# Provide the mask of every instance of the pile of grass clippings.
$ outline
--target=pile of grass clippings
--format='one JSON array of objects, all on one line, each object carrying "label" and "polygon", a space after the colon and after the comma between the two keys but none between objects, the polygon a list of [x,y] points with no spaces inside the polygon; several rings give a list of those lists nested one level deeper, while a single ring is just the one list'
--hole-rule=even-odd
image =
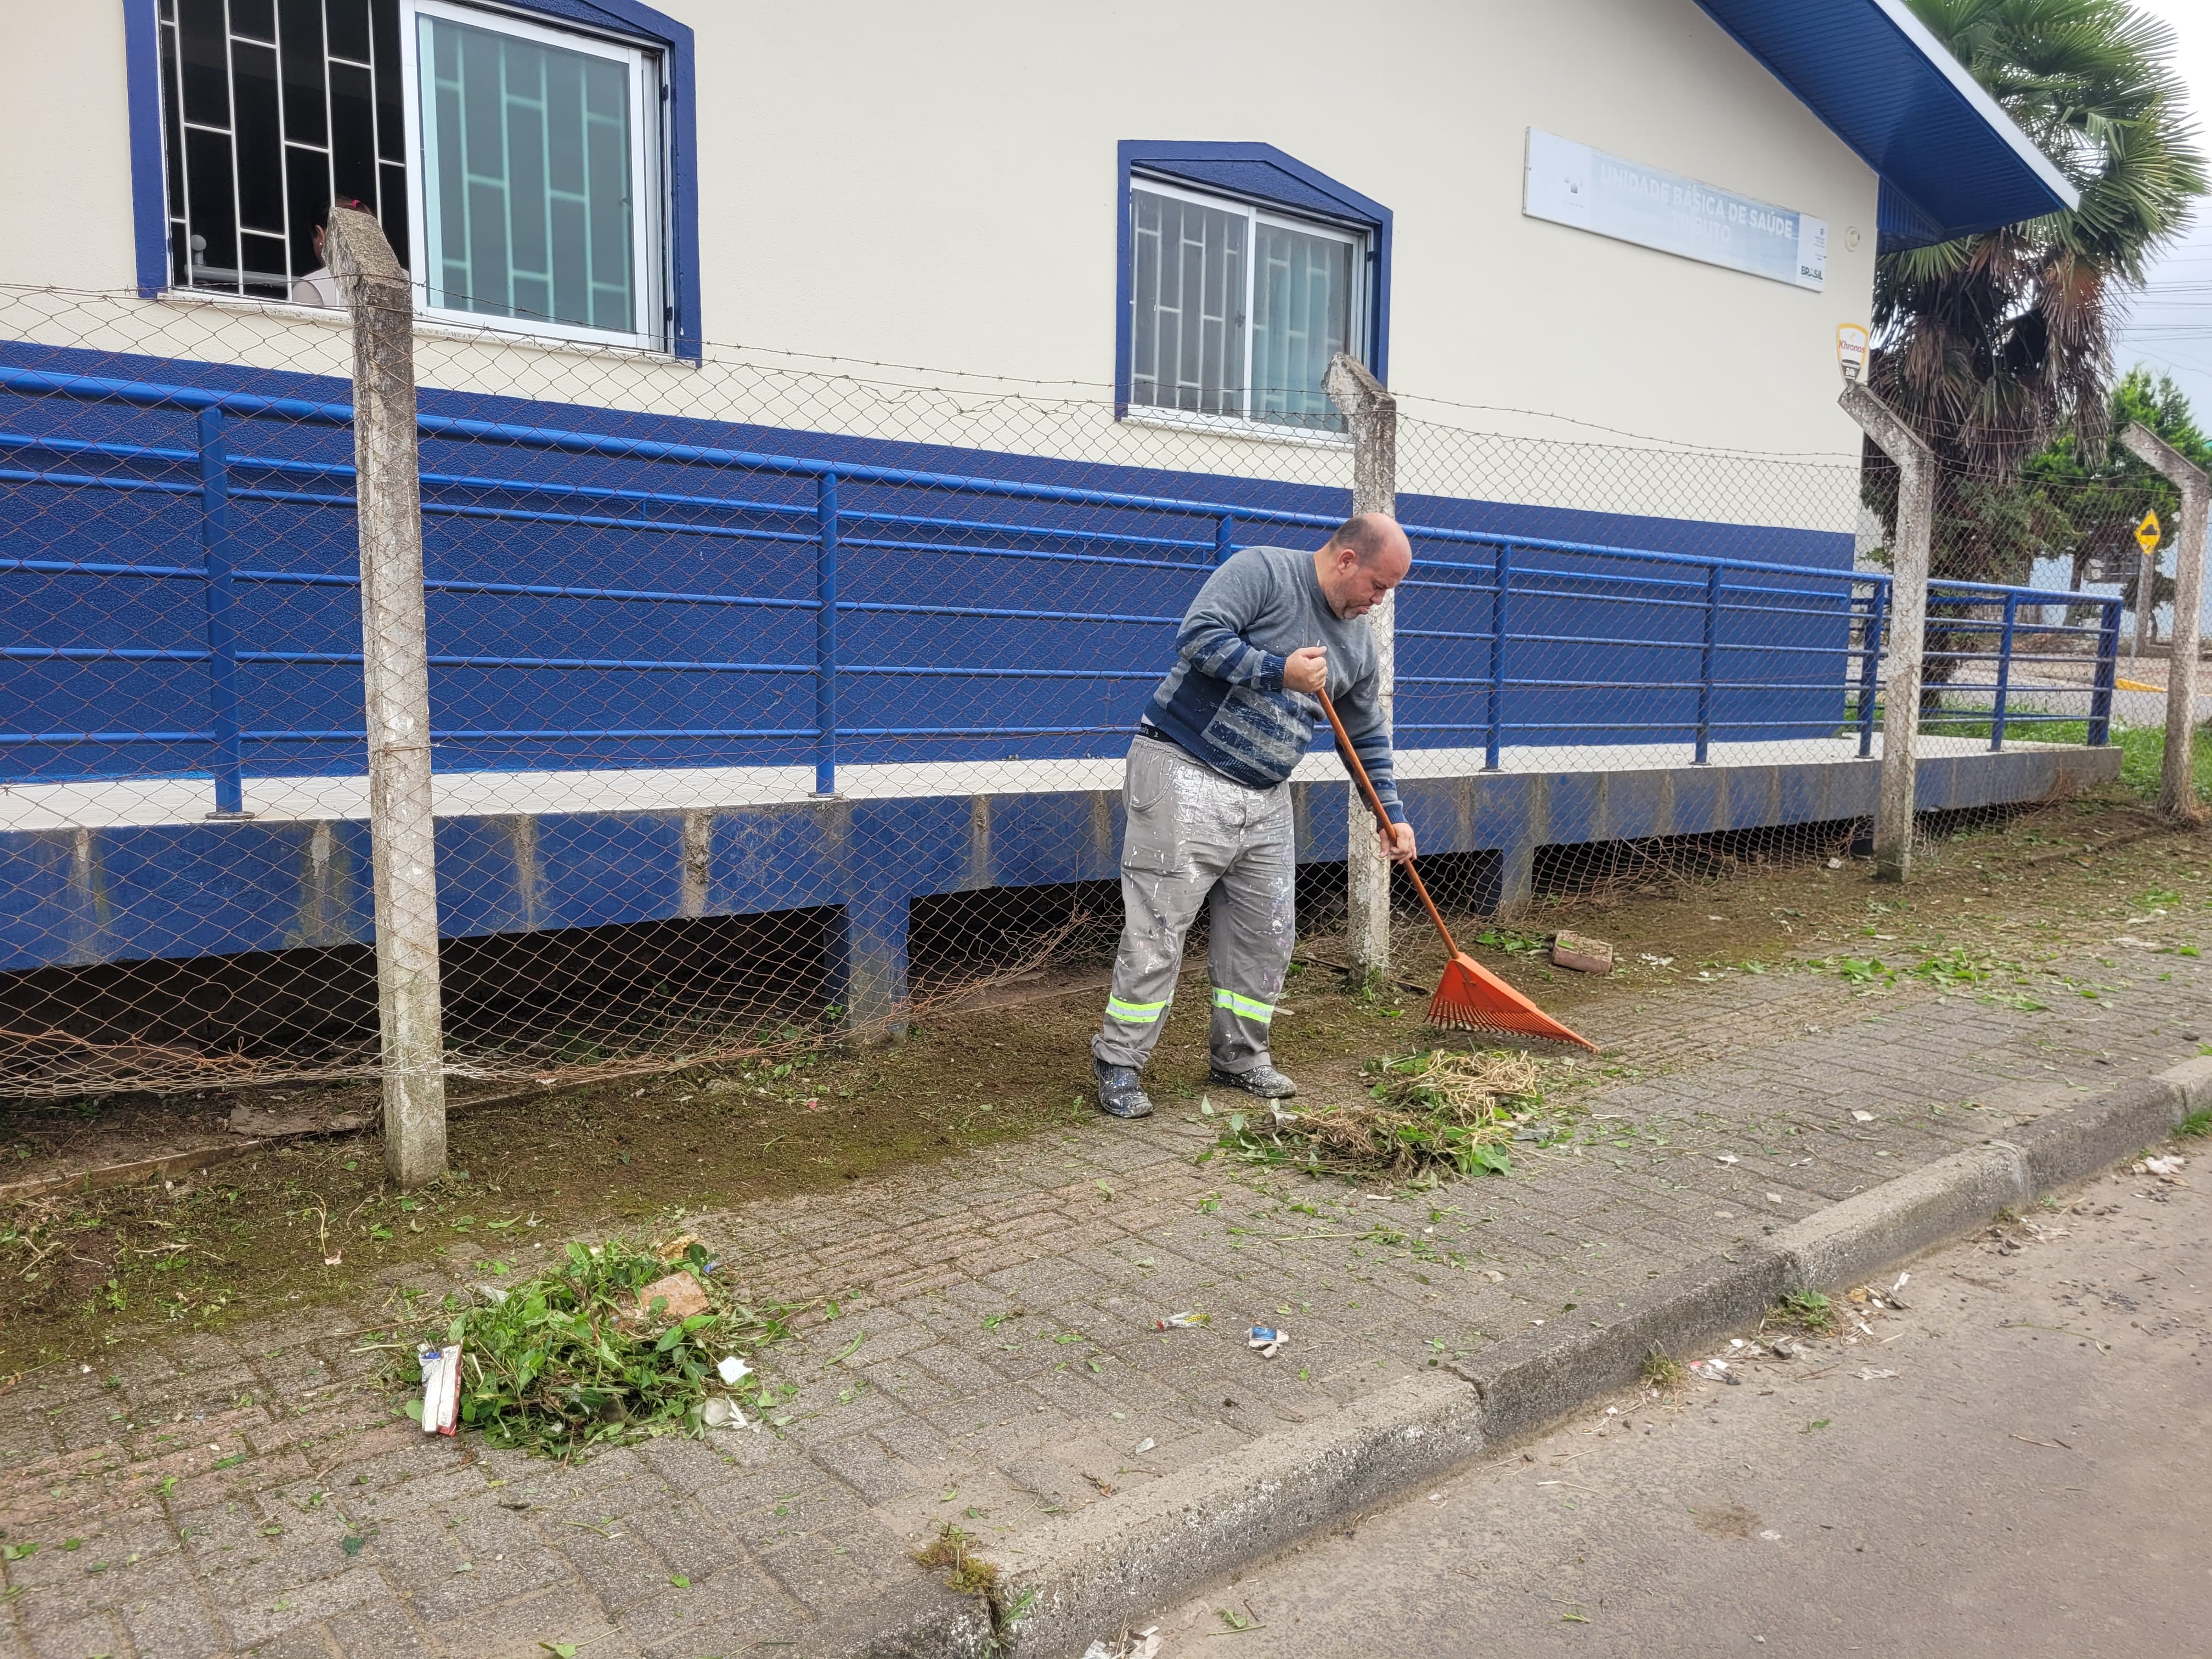
[{"label": "pile of grass clippings", "polygon": [[[739,1304],[712,1276],[704,1249],[687,1237],[655,1250],[617,1238],[595,1247],[570,1243],[558,1265],[513,1285],[492,1305],[466,1308],[453,1319],[443,1340],[463,1348],[460,1424],[482,1431],[494,1443],[570,1460],[595,1447],[676,1432],[700,1432],[707,1401],[718,1395],[753,1411],[763,1405],[763,1381],[756,1370],[727,1385],[717,1368],[727,1355],[744,1359],[785,1334],[786,1308],[756,1309]],[[640,1298],[675,1272],[696,1282],[701,1310],[674,1317],[666,1295]]]},{"label": "pile of grass clippings", "polygon": [[1452,1172],[1465,1176],[1510,1173],[1510,1142],[1525,1134],[1540,1100],[1538,1061],[1511,1051],[1434,1049],[1396,1060],[1370,1062],[1370,1101],[1296,1112],[1271,1103],[1265,1115],[1236,1113],[1201,1163],[1223,1152],[1245,1163],[1297,1165],[1316,1172],[1408,1176]]}]

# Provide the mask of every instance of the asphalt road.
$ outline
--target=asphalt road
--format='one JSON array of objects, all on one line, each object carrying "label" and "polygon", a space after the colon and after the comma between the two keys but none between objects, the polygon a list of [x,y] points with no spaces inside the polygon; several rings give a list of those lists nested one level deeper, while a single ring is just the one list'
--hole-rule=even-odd
[{"label": "asphalt road", "polygon": [[1159,1616],[1162,1659],[1322,1659],[1322,1656],[1780,1655],[2160,1656],[2212,1655],[2212,1150],[2196,1141],[2176,1183],[2135,1172],[2097,1180],[2010,1230],[1942,1249],[1911,1265],[1901,1310],[1868,1306],[1796,1360],[1737,1356],[1738,1386],[1696,1380],[1670,1400],[1641,1390],[1615,1396],[1534,1443],[1505,1451],[1402,1504],[1291,1553]]}]

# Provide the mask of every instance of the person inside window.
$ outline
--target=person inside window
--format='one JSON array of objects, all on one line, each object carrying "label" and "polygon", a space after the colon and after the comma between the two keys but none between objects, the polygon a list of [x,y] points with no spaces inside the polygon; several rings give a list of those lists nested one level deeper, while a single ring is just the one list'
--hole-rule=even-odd
[{"label": "person inside window", "polygon": [[[327,227],[325,222],[314,225],[313,231],[313,246],[317,260],[325,262],[292,283],[290,299],[295,304],[326,308],[343,308],[344,303],[337,280],[328,268],[325,250]],[[347,199],[336,204],[339,207],[364,213],[369,210],[358,199]]]}]

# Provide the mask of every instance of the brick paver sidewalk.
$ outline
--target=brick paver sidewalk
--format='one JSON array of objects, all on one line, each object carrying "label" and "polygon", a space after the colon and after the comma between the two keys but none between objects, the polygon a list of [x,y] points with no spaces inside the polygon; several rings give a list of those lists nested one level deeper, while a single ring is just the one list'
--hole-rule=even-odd
[{"label": "brick paver sidewalk", "polygon": [[[939,1590],[908,1553],[950,1519],[989,1546],[1124,1488],[1322,1417],[1382,1384],[1544,1320],[1604,1322],[1650,1277],[2190,1053],[2212,1027],[2203,962],[2148,953],[2078,969],[2104,989],[2042,1012],[1911,991],[1867,999],[1814,972],[1738,978],[1615,1009],[1590,1035],[1659,1073],[1610,1080],[1591,1096],[1592,1128],[1572,1149],[1522,1150],[1516,1174],[1389,1196],[1194,1162],[1212,1132],[1188,1109],[1002,1146],[892,1177],[708,1218],[698,1226],[756,1292],[788,1297],[861,1293],[769,1359],[799,1391],[770,1431],[611,1450],[574,1468],[423,1435],[394,1417],[380,1366],[342,1314],[198,1336],[100,1375],[40,1373],[0,1402],[0,1499],[9,1651],[28,1656],[536,1654],[565,1642],[592,1658],[826,1650]],[[1248,1323],[1280,1324],[1291,1340],[1272,1363],[1243,1345]],[[1157,1332],[1156,1316],[1197,1308],[1212,1328]]]}]

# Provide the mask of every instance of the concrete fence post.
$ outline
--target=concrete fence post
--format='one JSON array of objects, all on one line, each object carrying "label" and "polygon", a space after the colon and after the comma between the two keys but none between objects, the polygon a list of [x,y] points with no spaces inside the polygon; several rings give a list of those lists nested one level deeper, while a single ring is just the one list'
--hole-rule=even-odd
[{"label": "concrete fence post", "polygon": [[1899,479],[1896,529],[1892,544],[1888,669],[1883,690],[1882,746],[1874,851],[1876,878],[1902,882],[1909,877],[1914,834],[1917,746],[1919,725],[1937,463],[1929,447],[1871,391],[1857,381],[1845,386],[1840,405],[1897,466]]},{"label": "concrete fence post", "polygon": [[2209,515],[2212,515],[2212,480],[2164,440],[2140,424],[2131,423],[2121,435],[2124,446],[2174,483],[2182,499],[2176,533],[2175,611],[2169,659],[2166,717],[2159,811],[2176,821],[2195,822],[2202,817],[2196,799],[2193,775],[2193,741],[2202,631],[2200,621]]},{"label": "concrete fence post", "polygon": [[[1325,374],[1325,389],[1349,425],[1353,441],[1352,513],[1395,514],[1396,402],[1365,367],[1347,354],[1336,354]],[[1381,849],[1374,818],[1356,784],[1347,783],[1347,896],[1350,963],[1359,976],[1373,979],[1388,974],[1390,957],[1390,866]],[[1395,595],[1388,595],[1369,613],[1368,622],[1376,647],[1378,695],[1386,723],[1395,723]]]},{"label": "concrete fence post", "polygon": [[427,647],[410,284],[374,217],[337,206],[331,210],[326,245],[329,264],[351,313],[357,516],[381,1052],[385,1160],[389,1176],[403,1188],[419,1187],[445,1175],[447,1144]]}]

